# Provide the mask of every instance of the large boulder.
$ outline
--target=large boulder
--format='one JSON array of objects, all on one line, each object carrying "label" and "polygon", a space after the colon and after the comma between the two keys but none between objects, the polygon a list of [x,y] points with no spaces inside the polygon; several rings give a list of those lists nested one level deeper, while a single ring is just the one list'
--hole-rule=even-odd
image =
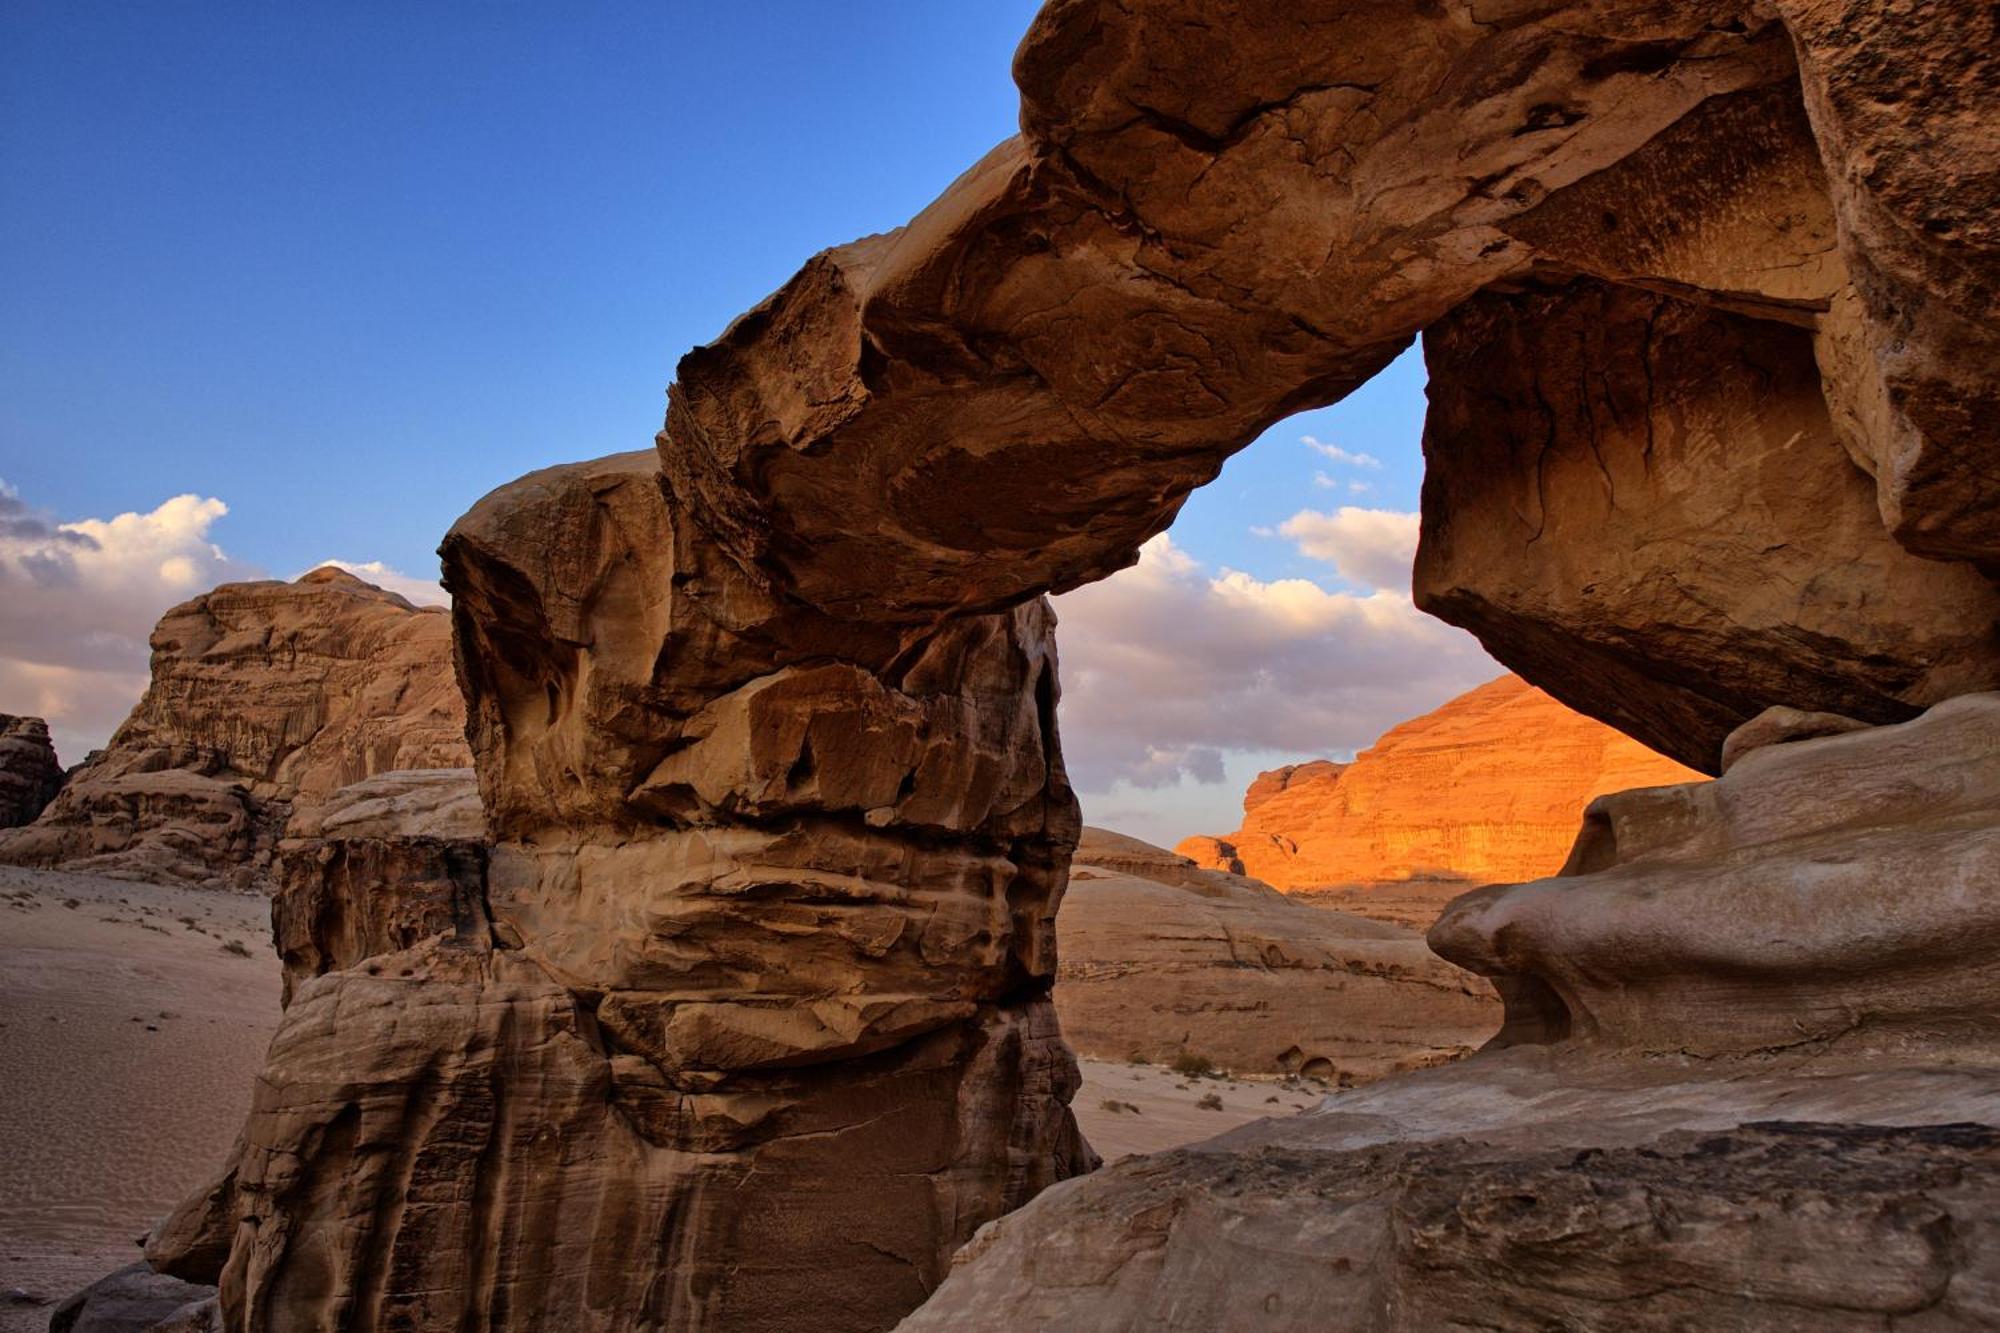
[{"label": "large boulder", "polygon": [[219,1313],[213,1288],[185,1282],[153,1271],[142,1262],[136,1262],[101,1279],[62,1302],[52,1313],[48,1325],[50,1333],[220,1333]]},{"label": "large boulder", "polygon": [[420,607],[329,565],[293,581],[226,584],[165,613],[152,635],[152,680],[146,693],[103,751],[82,767],[34,825],[0,836],[0,861],[167,882],[246,886],[268,884],[277,845],[294,801],[319,802],[350,783],[390,770],[466,767],[464,705],[452,672],[449,617],[441,607]]},{"label": "large boulder", "polygon": [[33,822],[58,795],[65,780],[44,719],[0,714],[0,830]]},{"label": "large boulder", "polygon": [[1060,952],[1056,1005],[1065,1037],[1081,1056],[1168,1064],[1178,1057],[1201,1057],[1233,1072],[1302,1074],[1346,1086],[1458,1058],[1482,1044],[1498,1029],[1498,999],[1486,983],[1435,957],[1416,931],[1306,904],[1255,880],[1196,868],[1189,860],[1103,830],[1085,829],[1058,921]]},{"label": "large boulder", "polygon": [[1691,781],[1699,775],[1508,674],[1390,730],[1348,764],[1315,761],[1260,774],[1245,793],[1243,826],[1231,834],[1186,839],[1177,849],[1209,868],[1246,874],[1288,891],[1345,886],[1373,887],[1343,896],[1343,904],[1367,913],[1376,897],[1400,910],[1414,897],[1426,896],[1433,911],[1469,885],[1536,878],[1561,868],[1576,834],[1577,821],[1590,800],[1610,791]]}]

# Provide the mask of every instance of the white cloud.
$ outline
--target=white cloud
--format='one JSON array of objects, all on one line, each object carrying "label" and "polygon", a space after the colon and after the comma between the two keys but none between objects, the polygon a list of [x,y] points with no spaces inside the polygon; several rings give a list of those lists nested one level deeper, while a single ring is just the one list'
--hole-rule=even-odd
[{"label": "white cloud", "polygon": [[1337,463],[1371,469],[1380,469],[1382,464],[1380,459],[1368,453],[1348,450],[1334,444],[1322,441],[1311,435],[1305,435],[1300,438],[1308,447]]},{"label": "white cloud", "polygon": [[229,511],[220,500],[188,494],[168,499],[149,512],[63,522],[27,504],[12,487],[0,481],[0,710],[46,716],[66,763],[82,758],[82,750],[102,744],[146,685],[151,629],[164,610],[228,579],[258,576],[258,570],[231,559],[207,538],[211,525]]},{"label": "white cloud", "polygon": [[1346,506],[1331,514],[1309,509],[1300,511],[1279,526],[1280,534],[1295,541],[1305,556],[1331,564],[1343,579],[1369,589],[1390,590],[1408,594],[1420,527],[1419,514]]},{"label": "white cloud", "polygon": [[1358,495],[1373,492],[1375,489],[1374,484],[1358,480],[1350,480],[1347,487],[1350,492]]},{"label": "white cloud", "polygon": [[1332,754],[1364,747],[1388,729],[1499,673],[1472,637],[1416,611],[1405,591],[1334,592],[1309,579],[1262,580],[1239,571],[1208,572],[1163,534],[1147,543],[1136,566],[1058,598],[1064,751],[1074,782],[1084,793],[1220,781],[1223,753],[1255,750]]},{"label": "white cloud", "polygon": [[417,605],[449,605],[450,598],[437,580],[426,580],[403,573],[381,561],[358,562],[336,559],[321,560],[306,570],[300,571],[301,575],[326,566],[335,566],[377,586],[398,594]]}]

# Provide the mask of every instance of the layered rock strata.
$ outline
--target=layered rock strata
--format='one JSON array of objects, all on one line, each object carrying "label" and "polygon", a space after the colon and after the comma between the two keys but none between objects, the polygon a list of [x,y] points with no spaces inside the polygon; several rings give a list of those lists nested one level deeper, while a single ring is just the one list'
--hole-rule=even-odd
[{"label": "layered rock strata", "polygon": [[1560,287],[1482,294],[1425,333],[1431,407],[1426,426],[1423,536],[1416,567],[1416,598],[1423,608],[1474,631],[1499,659],[1561,700],[1702,771],[1717,772],[1725,735],[1771,703],[1801,704],[1875,723],[1901,720],[1943,698],[2000,684],[2000,591],[1971,564],[1936,561],[1907,551],[1881,523],[1875,485],[1850,462],[1835,433],[1809,331],[1635,288],[1578,279]]},{"label": "layered rock strata", "polygon": [[1418,931],[1305,905],[1255,880],[1198,869],[1186,859],[1103,830],[1085,829],[1059,919],[1060,963],[1055,997],[1065,1039],[1083,1056],[1164,1064],[1193,1055],[1237,1073],[1288,1073],[1348,1086],[1467,1055],[1496,1032],[1500,1009],[1490,985],[1432,955]]},{"label": "layered rock strata", "polygon": [[389,814],[324,818],[286,854],[276,913],[290,996],[238,1158],[215,1187],[161,1228],[148,1253],[162,1271],[218,1285],[233,1328],[381,1322],[418,1327],[883,1327],[923,1298],[975,1227],[1093,1162],[1066,1108],[1077,1077],[1050,1004],[1056,908],[1079,823],[1055,739],[1052,619],[1044,602],[907,636],[858,634],[769,593],[690,538],[647,452],[536,474],[483,500],[450,534],[444,549],[487,827],[484,842],[412,836]]},{"label": "layered rock strata", "polygon": [[293,582],[226,584],[165,613],[152,635],[152,679],[147,692],[107,746],[81,769],[33,825],[0,836],[0,861],[150,880],[249,887],[268,883],[277,844],[294,801],[317,802],[350,783],[390,770],[465,767],[464,708],[450,665],[450,619],[441,608],[422,608],[333,567],[320,568]]},{"label": "layered rock strata", "polygon": [[1428,714],[1392,728],[1348,765],[1319,761],[1262,773],[1245,792],[1243,827],[1225,836],[1188,838],[1176,849],[1209,868],[1253,876],[1285,891],[1360,885],[1397,885],[1403,898],[1426,883],[1436,907],[1468,885],[1538,878],[1560,869],[1575,837],[1578,820],[1593,797],[1628,788],[1683,783],[1701,776],[1508,675],[1461,695]]},{"label": "layered rock strata", "polygon": [[[1962,48],[1993,21],[1964,3],[1707,0],[1559,5],[1241,4],[1051,0],[1017,55],[1023,126],[904,229],[829,251],[681,365],[656,453],[540,472],[484,500],[445,540],[457,654],[487,829],[483,873],[433,877],[414,920],[371,909],[349,930],[303,898],[299,976],[235,1164],[153,1238],[154,1265],[217,1288],[228,1327],[880,1328],[925,1297],[972,1228],[1090,1163],[1063,1105],[1075,1078],[1050,1009],[1055,914],[1078,827],[1056,740],[1052,617],[1038,596],[1118,569],[1234,451],[1282,416],[1347,393],[1426,329],[1438,401],[1419,593],[1555,695],[1710,770],[1730,729],[1773,703],[1887,723],[1995,679],[1979,405],[1991,397],[1988,92],[1944,84],[1991,61]],[[1876,1179],[1900,1207],[1733,1213],[1726,1255],[1813,1252],[1802,1226],[1884,1260],[1880,1310],[1835,1292],[1830,1318],[1934,1309],[1943,1323],[1984,1317],[1983,1140],[1900,1135]],[[1904,1019],[1906,1078],[1863,1084],[1751,1078],[1717,1104],[1893,1126],[1942,1111],[1991,1122],[1984,1072],[1945,1096],[1920,1035],[1954,991],[1982,1000],[1959,949],[1925,977],[1904,969],[1906,945],[1931,930],[1930,908],[1891,930],[1866,998]],[[1240,1296],[1257,1228],[1196,1205],[1126,1214],[1095,1267],[1000,1277],[1013,1327],[1041,1308],[1033,1278],[1058,1279],[1071,1314],[1108,1282],[1141,1299],[1174,1286],[1150,1256],[1186,1256]],[[1788,945],[1782,891],[1746,905],[1743,1038],[1779,1027],[1788,984],[1818,1007],[1816,948],[1868,959],[1868,919]],[[1664,1212],[1633,1193],[1640,1263],[1591,1277],[1629,1319],[1673,1320],[1707,1293],[1747,1323],[1798,1293],[1742,1283],[1710,1253],[1662,1286],[1647,1241]],[[1301,1290],[1369,1280],[1385,1215],[1319,1205],[1281,1221],[1276,1263],[1314,1262]],[[1748,1192],[1811,1181],[1815,1154],[1859,1158],[1862,1135],[1695,1150]],[[1414,1077],[1494,1124],[1520,1103],[1471,1063]],[[1553,1024],[1573,998],[1530,938],[1511,999]],[[1682,921],[1635,945],[1639,984],[1705,964]],[[1117,1174],[1030,1204],[1011,1236],[1056,1234],[1054,1209],[1119,1188]],[[1501,1268],[1445,1255],[1441,1269],[1484,1290]],[[1951,115],[1895,140],[1895,102]],[[1622,1041],[1646,1013],[1603,1002],[1603,1030]],[[1601,1168],[1608,1192],[1658,1169],[1622,1158]],[[1842,850],[1898,868],[1895,836]],[[1483,569],[1463,559],[1488,523],[1503,533]],[[1885,1242],[1966,1233],[1948,1252]],[[1377,1104],[1420,1118],[1391,1079]],[[1193,1251],[1152,1243],[1184,1219]],[[1873,468],[1876,523],[1854,506]],[[1492,1204],[1505,1242],[1518,1194]],[[1361,1246],[1321,1264],[1330,1232]],[[1567,1317],[1531,1295],[1523,1321]]]},{"label": "layered rock strata", "polygon": [[1993,956],[2000,916],[2000,695],[1952,699],[1911,722],[1750,748],[1720,781],[1617,794],[1597,801],[1562,876],[1466,894],[1431,932],[1440,953],[1497,981],[1509,1020],[1491,1049],[1451,1066],[1335,1095],[1310,1115],[1261,1122],[1187,1151],[1128,1162],[1054,1190],[982,1232],[908,1328],[1212,1327],[1250,1310],[1269,1329],[1592,1328],[1983,1328],[2000,1319],[2000,1250],[1988,1218],[2000,1190],[2000,1064],[1994,1039]]},{"label": "layered rock strata", "polygon": [[0,714],[0,830],[33,822],[57,796],[66,781],[43,718]]}]

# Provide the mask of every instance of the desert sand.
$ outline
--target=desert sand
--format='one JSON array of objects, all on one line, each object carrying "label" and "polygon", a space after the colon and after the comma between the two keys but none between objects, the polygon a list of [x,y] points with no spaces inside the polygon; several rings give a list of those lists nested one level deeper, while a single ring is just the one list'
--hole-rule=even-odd
[{"label": "desert sand", "polygon": [[[1129,1156],[1163,1151],[1205,1139],[1269,1116],[1291,1115],[1317,1106],[1325,1093],[1311,1081],[1280,1081],[1272,1078],[1186,1077],[1160,1066],[1080,1059],[1083,1083],[1071,1107],[1087,1140],[1107,1163]],[[1220,1107],[1201,1104],[1210,1097],[1220,1102]]]},{"label": "desert sand", "polygon": [[[223,1162],[248,1109],[251,1088],[279,1014],[279,965],[269,945],[269,906],[262,896],[152,885],[61,872],[0,867],[0,1171],[0,1292],[26,1294],[0,1298],[0,1333],[41,1333],[54,1301],[140,1256],[134,1241]],[[1088,1138],[1107,1161],[1205,1139],[1264,1116],[1292,1113],[1318,1103],[1316,1085],[1241,1078],[1188,1078],[1158,1067],[1086,1059],[1074,1111]]]},{"label": "desert sand", "polygon": [[262,896],[162,887],[67,873],[0,867],[0,1145],[0,1315],[0,1333],[45,1329],[53,1301],[140,1256],[134,1240],[224,1161],[249,1106],[252,1082],[278,1018],[279,968],[269,945],[269,905]]}]

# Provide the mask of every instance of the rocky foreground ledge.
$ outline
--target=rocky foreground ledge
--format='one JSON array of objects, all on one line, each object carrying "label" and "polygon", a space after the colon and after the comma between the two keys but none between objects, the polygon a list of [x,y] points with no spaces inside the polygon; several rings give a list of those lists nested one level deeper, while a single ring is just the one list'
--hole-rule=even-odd
[{"label": "rocky foreground ledge", "polygon": [[1960,697],[1903,726],[1840,730],[1753,723],[1718,781],[1620,793],[1596,802],[1563,876],[1466,894],[1431,932],[1440,954],[1496,979],[1509,1009],[1495,1046],[1461,1063],[1337,1094],[1311,1115],[1253,1125],[1192,1149],[1125,1163],[1049,1190],[1028,1207],[988,1226],[958,1255],[952,1276],[903,1329],[1621,1329],[1989,1329],[2000,1320],[2000,1061],[1994,1053],[2000,944],[2000,694]]}]

